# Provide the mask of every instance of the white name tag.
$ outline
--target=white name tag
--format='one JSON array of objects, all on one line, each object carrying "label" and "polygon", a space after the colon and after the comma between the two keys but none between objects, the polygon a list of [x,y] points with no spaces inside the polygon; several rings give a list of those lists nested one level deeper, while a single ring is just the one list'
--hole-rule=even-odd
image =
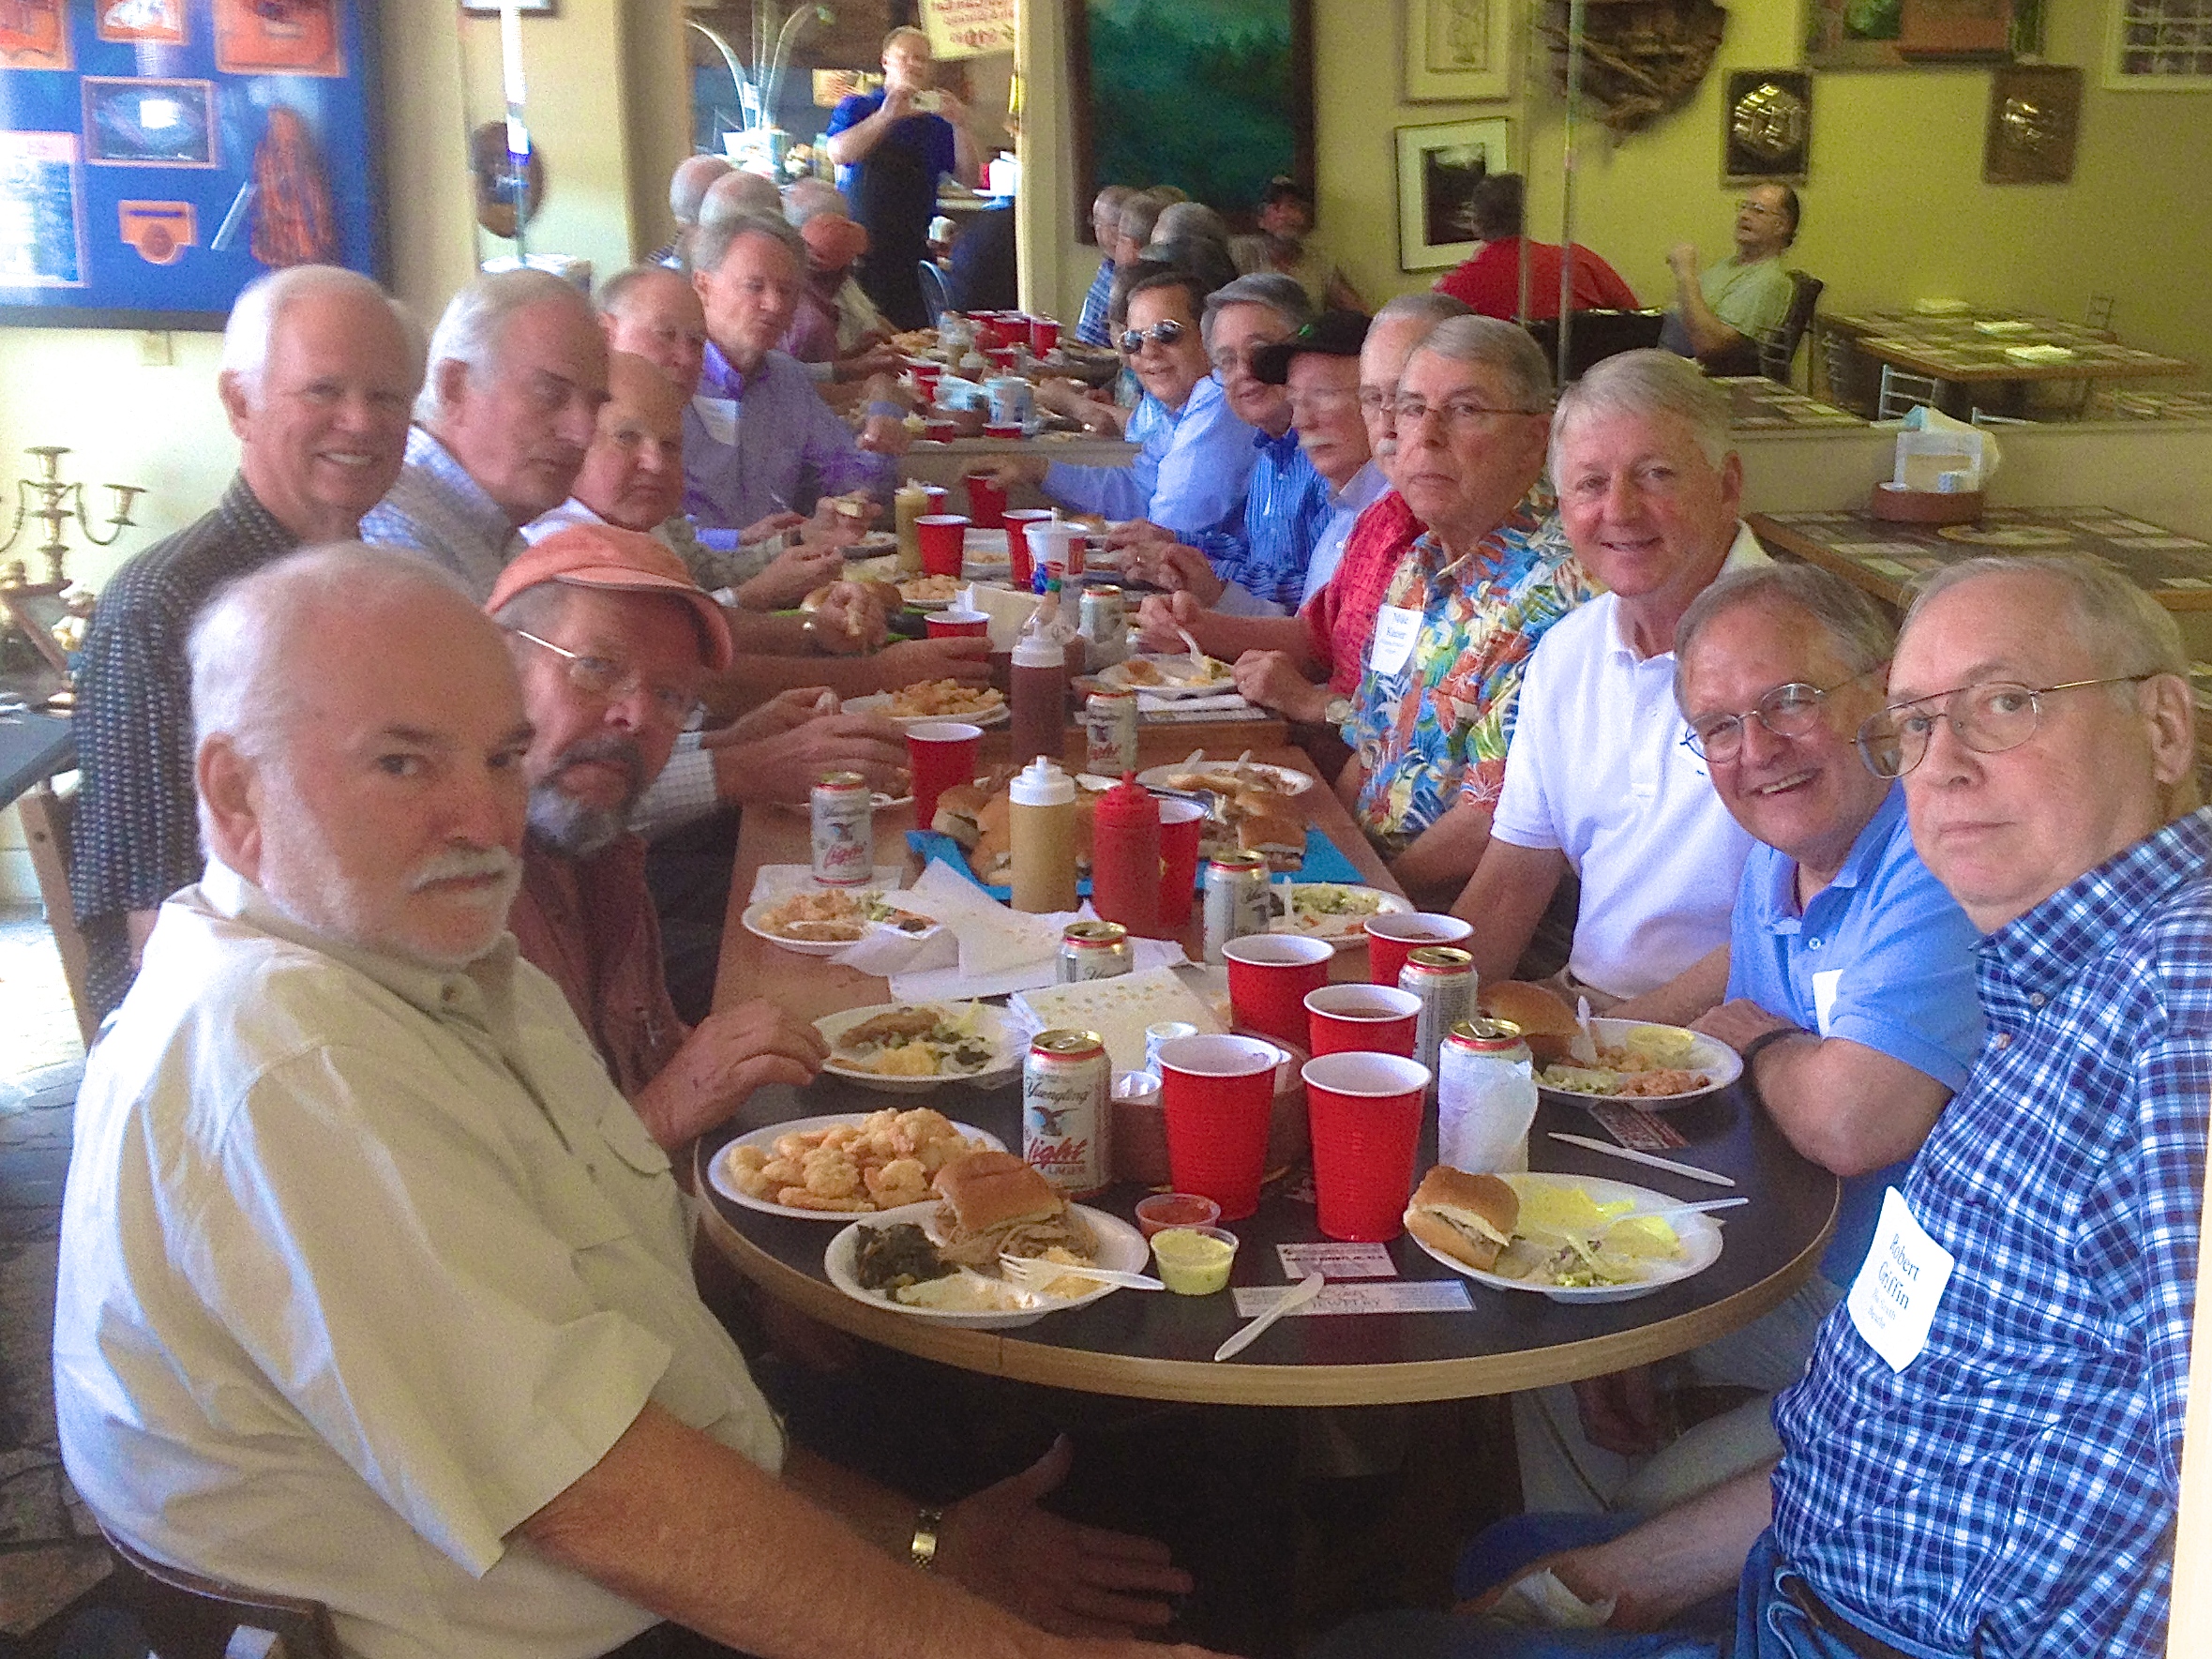
[{"label": "white name tag", "polygon": [[1918,1358],[1925,1347],[1934,1318],[1956,1261],[1919,1223],[1897,1188],[1886,1190],[1878,1226],[1867,1257],[1845,1304],[1856,1330],[1895,1371],[1902,1373]]},{"label": "white name tag", "polygon": [[1817,972],[1813,976],[1813,987],[1815,1003],[1816,1028],[1819,1035],[1826,1039],[1830,1033],[1830,1024],[1843,970]]},{"label": "white name tag", "polygon": [[737,441],[737,430],[740,406],[737,401],[697,395],[692,399],[692,407],[700,416],[711,439],[720,445],[734,446]]},{"label": "white name tag", "polygon": [[1394,675],[1406,666],[1420,630],[1422,616],[1419,611],[1400,607],[1383,606],[1378,611],[1369,665],[1370,671],[1384,676]]}]

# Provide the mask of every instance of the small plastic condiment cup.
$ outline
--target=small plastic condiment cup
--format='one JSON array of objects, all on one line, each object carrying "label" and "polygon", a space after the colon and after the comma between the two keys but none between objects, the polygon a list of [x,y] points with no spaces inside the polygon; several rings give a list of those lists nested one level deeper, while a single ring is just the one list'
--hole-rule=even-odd
[{"label": "small plastic condiment cup", "polygon": [[1200,1195],[1181,1193],[1166,1193],[1149,1196],[1135,1206],[1134,1214],[1140,1230],[1148,1240],[1159,1232],[1173,1228],[1210,1228],[1220,1220],[1220,1204]]},{"label": "small plastic condiment cup", "polygon": [[1159,1274],[1170,1293],[1204,1297],[1226,1289],[1239,1242],[1235,1233],[1211,1226],[1199,1228],[1169,1228],[1152,1235],[1151,1245]]}]

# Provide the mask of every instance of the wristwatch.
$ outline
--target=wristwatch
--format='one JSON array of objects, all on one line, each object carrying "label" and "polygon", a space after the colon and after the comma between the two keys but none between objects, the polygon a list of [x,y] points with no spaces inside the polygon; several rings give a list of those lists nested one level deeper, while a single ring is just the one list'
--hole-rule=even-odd
[{"label": "wristwatch", "polygon": [[1766,1048],[1781,1041],[1812,1034],[1793,1024],[1762,1033],[1744,1046],[1739,1052],[1745,1076],[1755,1081],[1754,1063],[1757,1056]]},{"label": "wristwatch", "polygon": [[925,1571],[934,1571],[939,1545],[939,1533],[945,1513],[941,1508],[925,1506],[918,1513],[910,1547],[910,1559],[914,1566]]}]

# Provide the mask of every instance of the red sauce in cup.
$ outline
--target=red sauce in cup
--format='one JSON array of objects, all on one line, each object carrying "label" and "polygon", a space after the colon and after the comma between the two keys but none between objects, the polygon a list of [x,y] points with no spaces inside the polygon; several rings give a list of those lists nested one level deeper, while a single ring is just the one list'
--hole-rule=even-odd
[{"label": "red sauce in cup", "polygon": [[1213,1199],[1192,1194],[1170,1193],[1152,1195],[1139,1201],[1135,1208],[1135,1216],[1143,1234],[1148,1240],[1158,1232],[1172,1228],[1203,1228],[1214,1225],[1219,1220],[1220,1207]]}]

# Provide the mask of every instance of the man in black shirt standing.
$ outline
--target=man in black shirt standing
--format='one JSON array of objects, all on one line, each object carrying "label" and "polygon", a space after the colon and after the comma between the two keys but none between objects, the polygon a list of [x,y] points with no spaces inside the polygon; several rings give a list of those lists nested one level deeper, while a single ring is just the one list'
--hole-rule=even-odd
[{"label": "man in black shirt standing", "polygon": [[185,644],[194,619],[214,590],[305,544],[354,538],[360,517],[392,487],[402,462],[410,409],[423,375],[424,337],[409,315],[369,278],[337,266],[293,266],[263,277],[242,292],[227,324],[217,389],[242,449],[238,475],[212,512],[127,562],[102,591],[82,658],[75,725],[83,783],[73,824],[72,897],[88,949],[88,995],[101,1017],[122,1002],[159,903],[203,873],[192,774],[193,730]]}]

